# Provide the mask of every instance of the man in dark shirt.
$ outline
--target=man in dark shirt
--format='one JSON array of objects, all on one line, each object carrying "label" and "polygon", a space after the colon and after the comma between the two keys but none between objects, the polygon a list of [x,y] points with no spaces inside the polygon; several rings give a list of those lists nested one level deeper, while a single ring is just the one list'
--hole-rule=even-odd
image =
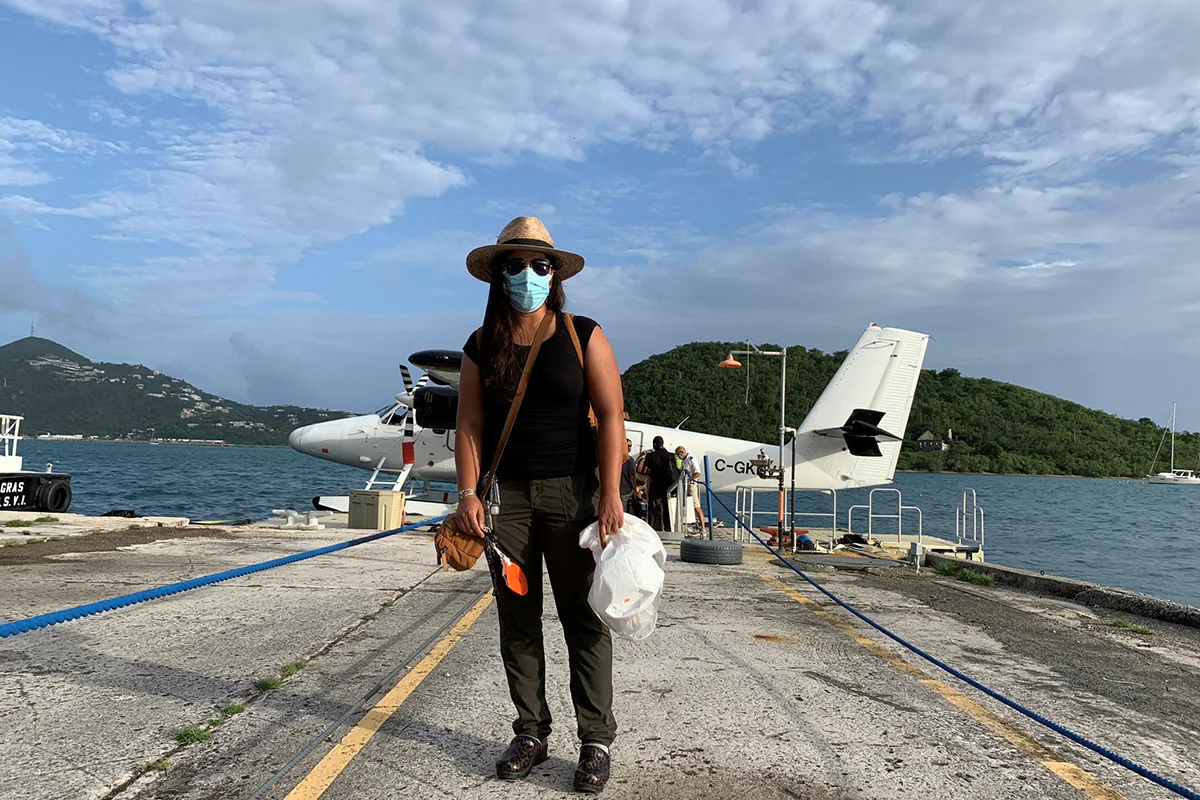
[{"label": "man in dark shirt", "polygon": [[644,457],[641,472],[649,476],[649,483],[647,496],[648,504],[648,521],[656,531],[671,531],[671,526],[668,499],[668,494],[672,486],[671,469],[675,456],[664,447],[664,439],[657,435],[653,440],[653,451]]},{"label": "man in dark shirt", "polygon": [[637,487],[636,460],[631,453],[632,441],[626,438],[627,455],[621,471],[620,492],[625,512],[641,516],[636,509],[638,504],[635,496]]}]

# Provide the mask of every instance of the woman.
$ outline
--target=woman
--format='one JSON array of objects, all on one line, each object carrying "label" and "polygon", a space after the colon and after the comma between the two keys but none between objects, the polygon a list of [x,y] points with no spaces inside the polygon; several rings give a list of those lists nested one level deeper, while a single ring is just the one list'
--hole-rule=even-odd
[{"label": "woman", "polygon": [[[530,591],[522,598],[501,585],[497,590],[501,652],[517,717],[513,725],[515,736],[495,766],[500,779],[520,780],[547,757],[551,718],[545,697],[545,664],[542,633],[542,561],[544,557],[569,654],[572,696],[581,746],[575,781],[577,791],[601,792],[611,771],[608,748],[616,734],[612,706],[612,646],[610,634],[586,602],[595,565],[592,553],[578,546],[581,529],[598,518],[602,543],[623,524],[619,477],[624,457],[623,399],[618,368],[608,339],[594,321],[580,316],[572,320],[582,351],[582,365],[562,311],[565,301],[562,283],[583,268],[582,256],[557,249],[540,219],[520,216],[505,227],[494,245],[474,249],[467,257],[468,271],[491,286],[482,327],[466,341],[461,369],[455,451],[459,496],[458,515],[463,528],[483,536],[485,500],[474,495],[482,470],[489,467],[531,345],[546,316],[551,315],[518,414],[498,468],[499,512],[491,520],[500,545],[525,571]],[[597,433],[593,434],[588,416],[589,402],[597,420]]]}]

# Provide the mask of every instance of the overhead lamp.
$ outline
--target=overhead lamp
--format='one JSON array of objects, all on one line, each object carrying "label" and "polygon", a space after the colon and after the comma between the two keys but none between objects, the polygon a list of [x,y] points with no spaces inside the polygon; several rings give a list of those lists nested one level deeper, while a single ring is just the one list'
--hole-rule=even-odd
[{"label": "overhead lamp", "polygon": [[727,359],[719,363],[718,368],[741,368],[742,364],[734,358],[733,354],[729,353]]}]

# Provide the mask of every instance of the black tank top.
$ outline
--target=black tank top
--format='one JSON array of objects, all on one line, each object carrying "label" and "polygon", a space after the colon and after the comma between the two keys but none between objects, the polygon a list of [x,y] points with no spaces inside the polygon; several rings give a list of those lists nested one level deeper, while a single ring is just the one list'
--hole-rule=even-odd
[{"label": "black tank top", "polygon": [[[525,395],[497,473],[497,478],[528,480],[564,477],[594,470],[596,463],[595,443],[588,418],[589,400],[584,371],[580,363],[562,314],[556,318],[556,330],[540,349]],[[511,404],[484,388],[484,420],[480,472],[489,468]],[[585,355],[593,331],[600,326],[591,318],[574,316],[574,325]],[[479,366],[479,351],[474,332],[463,346],[464,354]],[[522,365],[530,346],[519,346]]]}]

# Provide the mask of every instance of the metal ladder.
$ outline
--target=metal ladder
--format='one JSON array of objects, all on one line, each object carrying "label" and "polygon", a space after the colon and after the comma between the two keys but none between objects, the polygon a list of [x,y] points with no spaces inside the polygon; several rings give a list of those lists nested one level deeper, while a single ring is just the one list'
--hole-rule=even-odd
[{"label": "metal ladder", "polygon": [[388,473],[382,480],[379,475],[383,470],[388,456],[383,456],[379,461],[363,489],[368,490],[379,489],[383,490],[400,491],[408,477],[413,465],[406,465],[394,478]]},{"label": "metal ladder", "polygon": [[973,546],[979,551],[983,551],[985,529],[983,508],[978,504],[975,489],[967,487],[963,491],[961,500],[955,507],[955,533],[956,543],[960,546]]}]

